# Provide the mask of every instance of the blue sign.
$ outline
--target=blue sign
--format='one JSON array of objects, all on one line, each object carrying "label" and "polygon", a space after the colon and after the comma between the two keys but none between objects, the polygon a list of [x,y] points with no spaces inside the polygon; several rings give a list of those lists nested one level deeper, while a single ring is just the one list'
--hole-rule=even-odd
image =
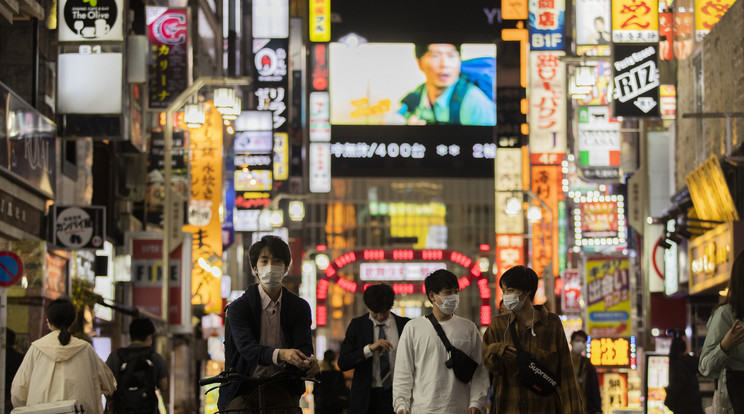
[{"label": "blue sign", "polygon": [[529,5],[529,21],[530,49],[535,51],[550,50],[564,50],[565,8],[565,0],[530,0]]}]

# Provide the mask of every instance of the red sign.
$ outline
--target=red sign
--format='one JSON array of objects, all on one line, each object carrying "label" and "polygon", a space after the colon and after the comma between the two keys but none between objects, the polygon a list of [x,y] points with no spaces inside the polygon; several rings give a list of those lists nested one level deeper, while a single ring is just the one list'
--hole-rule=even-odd
[{"label": "red sign", "polygon": [[[156,315],[161,315],[162,293],[162,239],[132,239],[132,261],[131,266],[132,278],[132,304],[149,312]],[[184,273],[182,257],[182,244],[171,253],[169,263],[169,324],[182,325],[182,316],[181,302],[182,288],[181,283]]]},{"label": "red sign", "polygon": [[6,287],[17,283],[23,275],[24,266],[20,257],[14,253],[9,251],[0,252],[0,287]]},{"label": "red sign", "polygon": [[580,273],[578,269],[565,269],[561,278],[562,282],[562,299],[561,297],[562,311],[565,313],[578,313],[582,311],[580,303],[582,281]]}]

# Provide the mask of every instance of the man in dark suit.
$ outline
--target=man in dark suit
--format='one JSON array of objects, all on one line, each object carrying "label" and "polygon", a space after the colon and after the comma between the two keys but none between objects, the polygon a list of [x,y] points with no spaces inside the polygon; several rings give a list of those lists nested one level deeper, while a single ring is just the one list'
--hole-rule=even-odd
[{"label": "man in dark suit", "polygon": [[395,296],[394,292],[388,284],[371,285],[365,290],[363,300],[370,312],[353,319],[347,329],[345,338],[341,346],[338,364],[342,371],[354,369],[351,391],[349,412],[356,414],[393,414],[392,395],[392,374],[394,370],[395,356],[398,341],[404,326],[411,319],[397,316],[391,312]]},{"label": "man in dark suit", "polygon": [[[225,370],[253,377],[266,377],[285,369],[294,370],[307,377],[313,377],[320,369],[314,354],[311,335],[311,313],[308,303],[281,285],[291,263],[291,254],[288,246],[280,237],[266,236],[249,248],[250,265],[260,282],[249,286],[241,297],[230,304],[225,310]],[[299,399],[305,390],[304,382],[298,379],[270,382],[263,390],[262,397],[264,408],[292,408],[283,412],[303,413],[299,407]],[[221,387],[218,403],[219,410],[239,410],[246,406],[256,406],[259,393],[253,393],[257,384],[243,383],[232,383]]]}]

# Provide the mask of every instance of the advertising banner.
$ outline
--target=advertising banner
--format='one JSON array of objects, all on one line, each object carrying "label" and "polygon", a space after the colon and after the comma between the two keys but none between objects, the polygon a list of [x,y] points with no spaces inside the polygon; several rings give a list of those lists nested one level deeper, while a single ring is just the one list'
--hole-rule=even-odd
[{"label": "advertising banner", "polygon": [[309,38],[311,42],[328,42],[331,38],[331,11],[330,0],[309,0]]},{"label": "advertising banner", "polygon": [[[191,304],[204,304],[206,313],[218,312],[222,311],[222,304],[220,278],[217,274],[222,262],[222,231],[219,211],[222,200],[222,150],[223,140],[222,136],[223,124],[222,117],[210,101],[205,104],[206,121],[201,127],[190,130],[191,195],[188,211],[188,224],[182,230],[193,234],[193,241],[191,287]],[[236,179],[236,191],[238,184]]]},{"label": "advertising banner", "polygon": [[646,373],[647,395],[645,395],[648,413],[659,414],[666,414],[671,412],[664,403],[666,396],[666,392],[665,388],[669,385],[669,355],[664,355],[646,354]]},{"label": "advertising banner", "polygon": [[566,93],[566,80],[565,65],[558,60],[565,52],[551,51],[530,52],[530,81],[531,85],[529,119],[530,134],[529,139],[530,144],[531,160],[533,164],[560,164],[566,154],[566,113],[567,105],[565,97]]},{"label": "advertising banner", "polygon": [[631,336],[630,305],[630,280],[628,259],[619,257],[598,257],[586,257],[584,264],[584,273],[586,277],[586,285],[585,292],[587,312],[587,333],[592,337],[604,337]]},{"label": "advertising banner", "polygon": [[618,201],[600,201],[583,202],[579,206],[579,212],[581,219],[581,240],[588,239],[607,239],[618,238],[619,228],[618,209]]},{"label": "advertising banner", "polygon": [[[162,312],[162,259],[162,234],[134,233],[129,235],[131,246],[131,258],[132,304],[136,307],[141,308],[153,314],[160,316]],[[190,244],[186,243],[176,248],[170,255],[168,276],[169,296],[169,324],[189,326],[190,322],[189,263]]]},{"label": "advertising banner", "polygon": [[281,132],[287,132],[287,120],[288,114],[287,109],[289,96],[288,91],[287,63],[289,39],[253,39],[254,66],[257,74],[254,94],[257,110],[269,110],[273,112],[274,131]]},{"label": "advertising banner", "polygon": [[563,282],[561,301],[562,312],[568,314],[581,312],[581,297],[583,281],[579,269],[567,269],[562,272],[561,278]]},{"label": "advertising banner", "polygon": [[631,117],[659,117],[659,89],[660,83],[657,62],[658,56],[656,44],[615,44],[614,49],[614,76],[613,83],[614,117],[626,116]]},{"label": "advertising banner", "polygon": [[529,18],[530,50],[564,50],[564,45],[565,13],[566,9],[565,4],[565,0],[544,1],[540,0],[529,0]]},{"label": "advertising banner", "polygon": [[614,43],[650,43],[659,41],[659,31],[658,0],[641,1],[633,0],[612,0],[612,38]]},{"label": "advertising banner", "polygon": [[610,0],[578,0],[575,2],[576,30],[577,45],[608,45],[611,43],[610,24]]},{"label": "advertising banner", "polygon": [[54,245],[64,249],[75,250],[93,249],[95,250],[102,249],[106,236],[105,225],[106,221],[105,218],[106,209],[102,206],[60,206],[54,205],[54,220],[53,224],[54,240]]},{"label": "advertising banner", "polygon": [[79,0],[62,0],[57,4],[58,16],[58,38],[60,42],[87,42],[110,41],[123,41],[123,25],[126,15],[126,11],[123,0],[97,0],[93,1]]},{"label": "advertising banner", "polygon": [[559,273],[558,226],[558,216],[559,200],[562,196],[561,187],[562,175],[561,166],[532,165],[531,170],[531,191],[546,203],[548,209],[536,200],[532,201],[533,205],[540,206],[541,212],[540,220],[532,224],[532,262],[533,268],[539,277],[544,276],[544,271],[549,270],[556,278]]},{"label": "advertising banner", "polygon": [[704,0],[695,0],[695,14],[694,18],[695,22],[695,32],[696,40],[699,41],[703,39],[728,10],[734,2],[736,0],[718,0],[714,1]]},{"label": "advertising banner", "polygon": [[595,106],[593,107],[579,107],[578,126],[578,140],[579,162],[580,166],[599,167],[620,167],[620,162],[621,139],[620,134],[621,122],[611,117],[610,108],[606,106]]},{"label": "advertising banner", "polygon": [[310,143],[309,166],[309,190],[313,193],[326,193],[331,191],[331,159],[330,144],[324,143]]},{"label": "advertising banner", "polygon": [[189,66],[190,60],[188,52],[188,9],[182,8],[152,7],[147,6],[146,11],[146,21],[149,45],[148,64],[148,84],[149,88],[148,107],[152,109],[164,109],[182,92],[188,87],[190,74]]}]

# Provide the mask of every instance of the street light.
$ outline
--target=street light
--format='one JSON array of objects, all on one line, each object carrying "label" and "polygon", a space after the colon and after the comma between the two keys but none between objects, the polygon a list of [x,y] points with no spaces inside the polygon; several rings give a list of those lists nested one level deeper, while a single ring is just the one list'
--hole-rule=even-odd
[{"label": "street light", "polygon": [[[182,107],[204,86],[229,86],[250,85],[251,77],[238,77],[234,78],[220,77],[200,77],[174,99],[165,110],[164,147],[164,196],[163,229],[161,287],[161,318],[169,323],[169,289],[168,285],[170,264],[171,240],[176,247],[181,237],[181,229],[179,225],[174,226],[173,219],[174,210],[180,210],[182,206],[172,206],[172,188],[171,184],[172,174],[173,128],[173,115]],[[169,413],[174,411],[173,382],[171,377],[170,386]],[[169,343],[166,341],[163,345],[164,356],[170,355]],[[175,373],[171,366],[170,373]]]}]

